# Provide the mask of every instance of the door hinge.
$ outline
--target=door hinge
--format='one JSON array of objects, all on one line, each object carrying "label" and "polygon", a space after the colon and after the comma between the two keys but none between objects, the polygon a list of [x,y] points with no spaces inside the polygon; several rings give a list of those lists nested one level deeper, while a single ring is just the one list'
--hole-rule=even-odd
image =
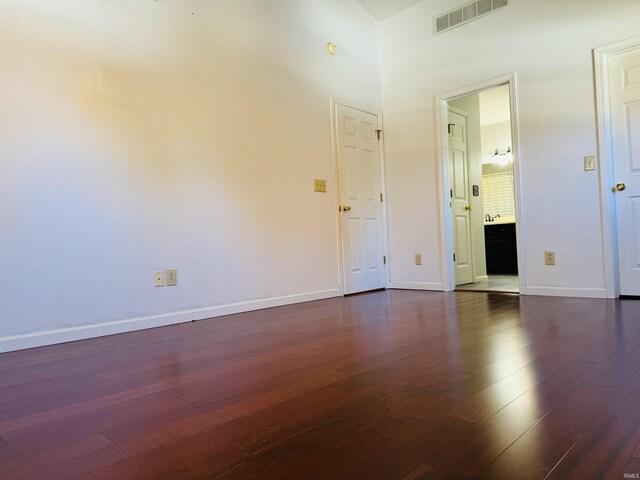
[{"label": "door hinge", "polygon": [[449,123],[447,127],[448,129],[448,134],[451,134],[452,132],[452,127],[455,126],[455,123]]},{"label": "door hinge", "polygon": [[383,264],[387,265],[386,264],[386,256],[383,256]]},{"label": "door hinge", "polygon": [[381,136],[381,131],[383,130],[379,129],[374,130],[376,131],[377,135],[377,139],[380,140]]},{"label": "door hinge", "polygon": [[453,198],[453,191],[454,190],[450,189],[450,198]]},{"label": "door hinge", "polygon": [[453,256],[453,260],[455,263],[456,259],[456,256],[454,252]]},{"label": "door hinge", "polygon": [[383,202],[383,195],[384,194],[380,193],[380,202]]}]

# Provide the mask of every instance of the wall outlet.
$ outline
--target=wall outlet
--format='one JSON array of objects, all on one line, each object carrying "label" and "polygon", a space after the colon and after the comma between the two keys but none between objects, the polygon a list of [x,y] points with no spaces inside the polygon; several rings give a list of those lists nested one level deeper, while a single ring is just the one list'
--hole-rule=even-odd
[{"label": "wall outlet", "polygon": [[584,170],[587,171],[591,171],[595,170],[595,156],[591,155],[592,156],[585,156],[584,159]]},{"label": "wall outlet", "polygon": [[177,284],[177,270],[175,269],[167,269],[166,272],[166,285],[169,286],[176,286]]},{"label": "wall outlet", "polygon": [[314,179],[314,191],[317,192],[326,193],[327,189],[326,184],[326,180],[324,179]]},{"label": "wall outlet", "polygon": [[555,265],[555,252],[553,251],[545,251],[544,256],[545,261],[545,265]]},{"label": "wall outlet", "polygon": [[164,285],[164,273],[161,271],[158,271],[154,272],[154,283],[155,287],[163,287]]},{"label": "wall outlet", "polygon": [[415,264],[418,265],[422,265],[422,257],[421,253],[416,253],[415,256]]}]

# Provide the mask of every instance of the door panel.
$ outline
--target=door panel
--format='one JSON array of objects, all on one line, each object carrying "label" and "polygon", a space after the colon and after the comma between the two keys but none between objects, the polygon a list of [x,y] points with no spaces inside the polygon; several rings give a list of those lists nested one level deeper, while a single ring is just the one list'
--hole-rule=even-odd
[{"label": "door panel", "polygon": [[[341,238],[343,255],[344,289],[345,294],[361,292],[385,287],[385,272],[383,266],[383,236],[381,195],[381,178],[378,140],[375,132],[377,128],[377,116],[363,111],[342,105],[336,104],[335,112],[337,129],[339,188],[339,194],[341,209]],[[346,205],[349,209],[343,210]]]},{"label": "door panel", "polygon": [[456,250],[457,254],[456,258],[456,262],[459,268],[470,265],[470,259],[468,254],[467,239],[469,232],[469,220],[467,216],[455,216],[456,242]]},{"label": "door panel", "polygon": [[640,47],[638,49],[611,57],[608,63],[612,156],[615,184],[624,183],[626,188],[620,191],[615,189],[616,224],[620,294],[640,296]]},{"label": "door panel", "polygon": [[344,173],[344,182],[346,185],[345,197],[352,201],[359,199],[359,185],[358,172],[357,149],[353,146],[346,145],[344,149],[344,160],[345,164]]},{"label": "door panel", "polygon": [[449,137],[449,166],[451,190],[450,195],[451,199],[452,221],[454,244],[454,254],[455,284],[459,285],[473,282],[472,247],[470,221],[471,211],[466,208],[470,203],[468,154],[467,145],[467,118],[463,115],[450,110],[449,117],[450,132]]},{"label": "door panel", "polygon": [[349,265],[350,269],[349,272],[353,274],[358,274],[363,272],[362,257],[361,253],[362,249],[363,241],[361,237],[361,218],[347,218],[344,231],[346,236],[347,242],[350,248],[350,260]]},{"label": "door panel", "polygon": [[630,171],[636,173],[640,171],[640,100],[626,105],[626,120],[625,124],[626,130],[625,135],[629,140],[629,159],[630,163],[629,167]]},{"label": "door panel", "polygon": [[632,257],[631,266],[635,269],[640,268],[640,241],[639,243],[640,235],[640,197],[632,197],[629,199],[631,216],[631,223],[632,249]]},{"label": "door panel", "polygon": [[378,243],[378,238],[380,237],[380,233],[378,230],[378,218],[366,218],[366,224],[368,253],[369,258],[367,264],[370,271],[374,271],[378,270],[379,262],[377,257],[381,249]]}]

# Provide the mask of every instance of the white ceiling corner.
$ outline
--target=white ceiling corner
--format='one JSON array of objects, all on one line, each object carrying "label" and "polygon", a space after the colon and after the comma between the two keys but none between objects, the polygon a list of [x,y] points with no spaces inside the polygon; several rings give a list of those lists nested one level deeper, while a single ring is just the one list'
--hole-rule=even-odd
[{"label": "white ceiling corner", "polygon": [[416,4],[420,3],[425,0],[357,0],[376,20],[381,21],[406,9]]}]

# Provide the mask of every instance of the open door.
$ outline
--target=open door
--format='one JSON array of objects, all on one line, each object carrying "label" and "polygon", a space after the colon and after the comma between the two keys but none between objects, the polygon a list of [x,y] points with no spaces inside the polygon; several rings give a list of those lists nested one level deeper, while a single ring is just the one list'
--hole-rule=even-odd
[{"label": "open door", "polygon": [[386,283],[383,232],[382,190],[378,132],[378,118],[375,114],[340,104],[335,104],[335,116],[337,151],[342,256],[343,262],[344,293],[349,294],[384,288]]},{"label": "open door", "polygon": [[610,57],[608,61],[611,142],[614,182],[613,188],[615,203],[617,250],[618,255],[619,293],[626,296],[640,296],[640,46],[632,50]]},{"label": "open door", "polygon": [[448,118],[449,150],[450,196],[454,246],[455,285],[473,283],[473,264],[471,226],[470,217],[472,208],[470,199],[469,182],[469,162],[467,144],[467,116],[462,110],[449,107]]}]

